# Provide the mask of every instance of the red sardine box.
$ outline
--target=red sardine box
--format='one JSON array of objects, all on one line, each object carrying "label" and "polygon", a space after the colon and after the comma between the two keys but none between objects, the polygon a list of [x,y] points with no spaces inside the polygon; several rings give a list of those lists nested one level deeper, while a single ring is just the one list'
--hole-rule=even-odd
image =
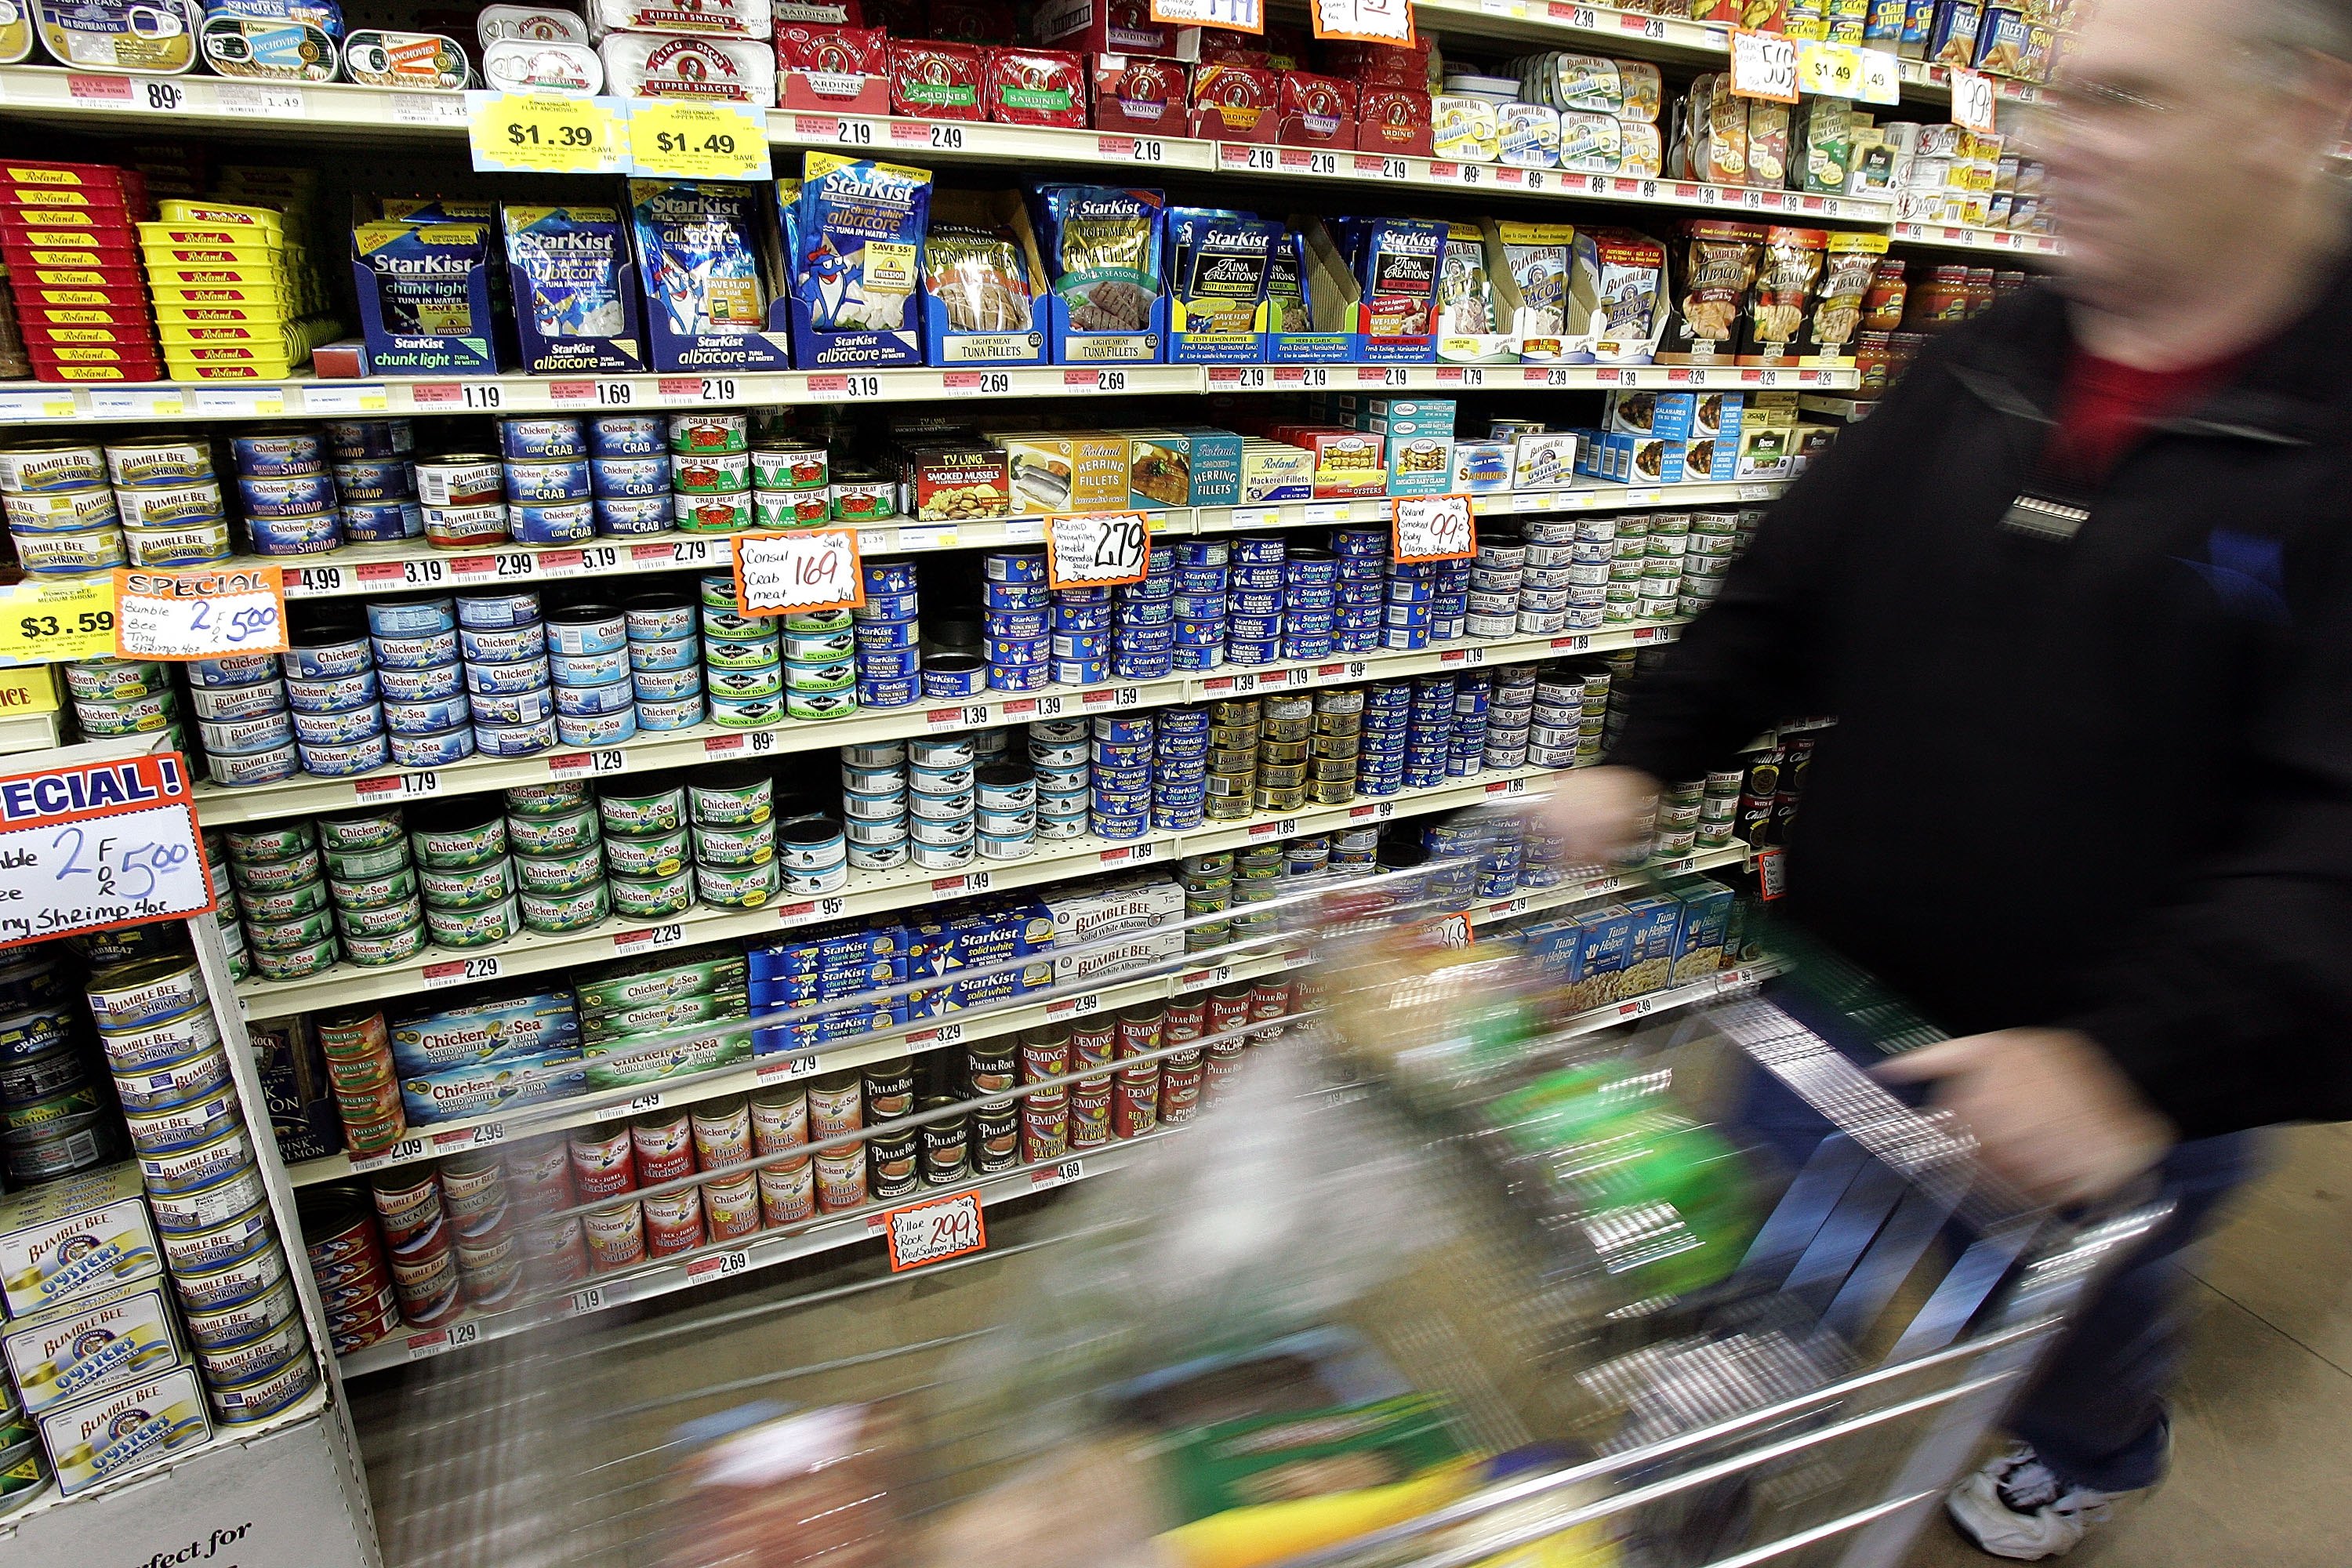
[{"label": "red sardine box", "polygon": [[1187,134],[1187,74],[1181,63],[1154,57],[1115,54],[1097,54],[1089,57],[1094,126],[1097,131],[1116,131],[1159,136],[1177,136]]},{"label": "red sardine box", "polygon": [[1277,140],[1285,144],[1352,150],[1357,147],[1357,85],[1340,79],[1303,72],[1288,72],[1279,78]]},{"label": "red sardine box", "polygon": [[1194,68],[1192,78],[1190,131],[1192,136],[1223,141],[1272,145],[1277,139],[1280,75],[1268,68],[1245,66],[1210,64]]},{"label": "red sardine box", "polygon": [[1357,121],[1357,146],[1360,151],[1395,156],[1433,156],[1432,95],[1417,89],[1367,85],[1360,91]]}]

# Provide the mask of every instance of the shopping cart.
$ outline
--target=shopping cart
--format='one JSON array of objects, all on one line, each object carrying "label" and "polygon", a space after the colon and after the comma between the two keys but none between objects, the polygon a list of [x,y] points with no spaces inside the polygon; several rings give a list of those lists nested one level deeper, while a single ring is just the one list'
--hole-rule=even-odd
[{"label": "shopping cart", "polygon": [[[1789,952],[1770,995],[1749,987],[1623,1034],[1572,1033],[1528,1043],[1534,1066],[1608,1068],[1736,1146],[1747,1213],[1731,1240],[1664,1205],[1566,1213],[1513,1180],[1486,1128],[1399,1090],[1346,1043],[1357,959],[1391,951],[1400,926],[1434,932],[1452,895],[1450,861],[1299,895],[1288,924],[1315,928],[1324,1005],[1294,1016],[1230,1109],[1124,1152],[1135,1167],[1042,1212],[992,1216],[991,1250],[905,1275],[812,1271],[623,1325],[581,1318],[496,1347],[379,1401],[370,1462],[394,1565],[700,1563],[731,1498],[697,1484],[704,1459],[734,1435],[790,1410],[855,1405],[886,1423],[888,1526],[871,1562],[932,1562],[918,1542],[993,1496],[1030,1500],[1056,1475],[1085,1515],[1108,1511],[1062,1463],[1073,1440],[1105,1425],[1150,1431],[1170,1383],[1233,1388],[1309,1364],[1334,1402],[1414,1390],[1437,1395],[1465,1447],[1511,1458],[1428,1509],[1276,1560],[1286,1568],[1798,1564],[1894,1565],[2099,1276],[2165,1218],[2155,1206],[2081,1222],[2032,1208],[1986,1178],[1963,1136],[1878,1085],[1858,1063],[1934,1036],[1895,1001],[1824,953]],[[1169,1216],[1298,1171],[1303,1148],[1330,1167],[1267,1205],[1285,1268],[1168,1271]],[[1115,1552],[1028,1551],[1026,1563],[1116,1563]],[[761,1562],[798,1562],[785,1530]],[[1475,993],[1481,979],[1475,957],[1450,984]]]}]

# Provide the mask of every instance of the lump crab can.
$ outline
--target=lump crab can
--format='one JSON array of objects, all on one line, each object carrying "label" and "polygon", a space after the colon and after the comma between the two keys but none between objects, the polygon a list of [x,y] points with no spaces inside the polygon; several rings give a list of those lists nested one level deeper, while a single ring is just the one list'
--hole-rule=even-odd
[{"label": "lump crab can", "polygon": [[581,418],[570,416],[507,417],[499,421],[500,453],[509,460],[539,461],[584,458],[590,455],[590,438]]}]

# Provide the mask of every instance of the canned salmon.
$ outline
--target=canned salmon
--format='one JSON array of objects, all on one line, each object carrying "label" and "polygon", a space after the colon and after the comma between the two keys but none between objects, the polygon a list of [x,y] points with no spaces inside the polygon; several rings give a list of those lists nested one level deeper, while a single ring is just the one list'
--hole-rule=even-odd
[{"label": "canned salmon", "polygon": [[733,1177],[705,1183],[701,1189],[709,1240],[713,1243],[728,1241],[755,1233],[761,1227],[761,1208],[756,1173],[748,1172]]},{"label": "canned salmon", "polygon": [[689,1117],[696,1168],[706,1171],[719,1170],[746,1162],[753,1157],[751,1113],[747,1100],[738,1095],[691,1108]]},{"label": "canned salmon", "polygon": [[1071,1051],[1069,1070],[1077,1071],[1095,1067],[1107,1067],[1115,1059],[1117,1035],[1115,1020],[1098,1016],[1083,1024],[1073,1024],[1070,1031]]},{"label": "canned salmon", "polygon": [[1024,1097],[1020,1102],[1019,1150],[1021,1164],[1039,1164],[1059,1160],[1068,1152],[1071,1110],[1071,1089],[1066,1087]]},{"label": "canned salmon", "polygon": [[761,1220],[766,1228],[779,1228],[813,1218],[816,1211],[813,1158],[761,1168],[756,1173]]},{"label": "canned salmon", "polygon": [[1111,1076],[1108,1074],[1094,1078],[1082,1079],[1069,1087],[1068,1147],[1073,1152],[1099,1147],[1112,1141],[1111,1119],[1114,1087]]},{"label": "canned salmon", "polygon": [[819,1212],[833,1213],[859,1206],[866,1200],[866,1155],[863,1144],[824,1152],[813,1155],[816,1202]]},{"label": "canned salmon", "polygon": [[809,1115],[805,1093],[796,1087],[761,1089],[751,1095],[747,1107],[754,1152],[759,1157],[775,1154],[809,1142]]},{"label": "canned salmon", "polygon": [[1158,1119],[1162,1126],[1179,1126],[1192,1121],[1198,1114],[1205,1072],[1204,1054],[1197,1051],[1167,1058],[1160,1065]]},{"label": "canned salmon", "polygon": [[1160,1004],[1142,1004],[1119,1011],[1115,1019],[1115,1059],[1121,1060],[1148,1054],[1160,1048],[1166,1008]]},{"label": "canned salmon", "polygon": [[643,1213],[639,1202],[633,1197],[622,1203],[579,1215],[591,1272],[606,1272],[640,1265],[647,1259],[647,1250]]},{"label": "canned salmon", "polygon": [[1161,1083],[1160,1063],[1154,1061],[1121,1068],[1114,1076],[1111,1118],[1112,1133],[1120,1140],[1143,1136],[1156,1130]]}]

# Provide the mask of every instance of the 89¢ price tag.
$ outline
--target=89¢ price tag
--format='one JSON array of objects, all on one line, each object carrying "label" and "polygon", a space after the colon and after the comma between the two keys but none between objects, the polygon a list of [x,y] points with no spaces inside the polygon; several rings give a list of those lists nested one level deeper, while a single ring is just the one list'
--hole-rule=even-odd
[{"label": "89\u00a2 price tag", "polygon": [[903,1271],[982,1250],[986,1247],[984,1222],[977,1193],[969,1192],[891,1210],[881,1215],[893,1272]]},{"label": "89\u00a2 price tag", "polygon": [[1396,560],[1408,563],[1473,558],[1478,551],[1471,497],[1458,495],[1400,498],[1393,500],[1393,553]]},{"label": "89\u00a2 price tag", "polygon": [[733,539],[738,607],[745,616],[770,616],[860,607],[865,602],[859,552],[855,530],[798,530],[737,534]]},{"label": "89\u00a2 price tag", "polygon": [[1125,584],[1141,582],[1148,573],[1150,538],[1147,520],[1138,511],[1057,514],[1048,519],[1046,536],[1050,585],[1054,588]]}]

